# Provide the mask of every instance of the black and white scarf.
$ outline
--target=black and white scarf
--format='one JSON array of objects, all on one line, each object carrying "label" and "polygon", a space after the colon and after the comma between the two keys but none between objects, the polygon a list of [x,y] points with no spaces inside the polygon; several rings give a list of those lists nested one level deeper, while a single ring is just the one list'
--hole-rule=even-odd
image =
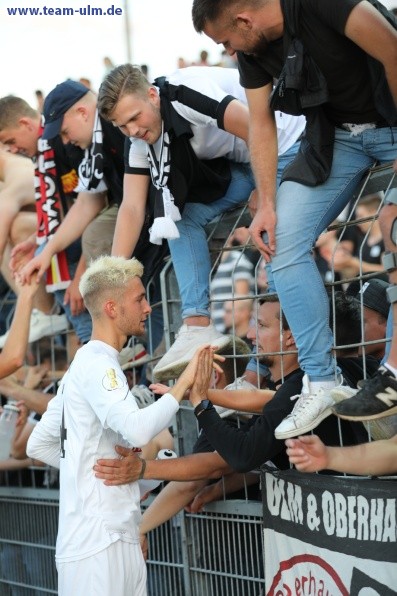
[{"label": "black and white scarf", "polygon": [[155,151],[152,145],[147,145],[147,152],[152,182],[154,186],[157,190],[155,200],[154,216],[155,216],[153,224],[149,231],[151,243],[160,245],[163,239],[172,239],[179,238],[179,232],[174,222],[181,220],[181,213],[175,203],[174,198],[167,184],[171,166],[170,155],[170,140],[168,132],[164,132],[164,122],[162,122],[161,144],[159,158],[157,159]]},{"label": "black and white scarf", "polygon": [[79,166],[78,171],[79,182],[74,192],[87,192],[96,193],[106,191],[107,187],[104,177],[103,168],[104,164],[103,149],[103,136],[102,127],[98,111],[96,109],[92,142],[90,146],[85,151],[84,157]]}]

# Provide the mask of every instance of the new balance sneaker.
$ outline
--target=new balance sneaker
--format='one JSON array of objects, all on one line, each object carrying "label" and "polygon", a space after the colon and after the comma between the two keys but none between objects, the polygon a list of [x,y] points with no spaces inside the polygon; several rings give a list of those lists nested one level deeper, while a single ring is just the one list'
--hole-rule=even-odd
[{"label": "new balance sneaker", "polygon": [[[258,389],[256,386],[247,381],[246,381],[244,377],[237,377],[234,382],[226,386],[224,389],[230,391],[243,390],[250,391]],[[221,418],[225,418],[235,413],[236,410],[220,406],[214,406],[216,410]]]},{"label": "new balance sneaker", "polygon": [[[299,398],[292,411],[278,426],[275,430],[275,437],[278,439],[285,439],[297,436],[306,433],[315,428],[327,417],[332,413],[331,406],[334,405],[334,401],[330,393],[333,387],[323,387],[318,383],[310,383],[307,375],[304,375],[302,383],[302,393],[290,399]],[[344,380],[340,377],[340,386]]]},{"label": "new balance sneaker", "polygon": [[361,383],[361,388],[354,397],[339,403],[334,406],[333,411],[336,415],[344,419],[355,421],[367,421],[379,419],[397,413],[397,380],[393,373],[383,366],[381,366],[375,375]]},{"label": "new balance sneaker", "polygon": [[[54,335],[68,331],[68,321],[66,315],[47,315],[41,311],[33,308],[30,320],[30,325],[28,343],[37,341],[43,337]],[[0,337],[0,348],[3,348],[9,334],[8,330],[4,335]]]},{"label": "new balance sneaker", "polygon": [[163,382],[178,377],[186,367],[189,362],[193,357],[197,349],[204,344],[210,344],[219,349],[224,347],[231,341],[230,336],[225,336],[219,333],[212,324],[206,327],[201,327],[182,325],[177,335],[174,343],[153,369],[153,373],[157,381]]}]

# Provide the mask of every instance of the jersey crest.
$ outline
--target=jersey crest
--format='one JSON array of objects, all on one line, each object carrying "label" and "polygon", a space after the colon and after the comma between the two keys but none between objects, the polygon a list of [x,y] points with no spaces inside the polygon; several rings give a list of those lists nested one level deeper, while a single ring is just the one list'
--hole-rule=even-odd
[{"label": "jersey crest", "polygon": [[110,368],[106,370],[106,373],[103,378],[102,383],[104,388],[108,391],[112,391],[116,389],[121,389],[125,384],[125,380],[122,379],[122,377],[118,376],[114,368]]}]

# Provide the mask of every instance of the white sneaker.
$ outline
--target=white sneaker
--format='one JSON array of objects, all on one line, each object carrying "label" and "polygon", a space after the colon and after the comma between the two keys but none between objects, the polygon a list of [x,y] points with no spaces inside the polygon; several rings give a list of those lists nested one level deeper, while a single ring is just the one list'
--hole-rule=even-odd
[{"label": "white sneaker", "polygon": [[345,400],[350,398],[356,395],[358,391],[358,389],[353,388],[349,386],[341,385],[339,385],[330,391],[330,394],[333,399],[335,403],[338,403]]},{"label": "white sneaker", "polygon": [[[243,377],[237,377],[234,382],[226,386],[224,389],[229,391],[244,390],[252,391],[257,389],[257,387],[249,382]],[[235,413],[236,410],[220,406],[214,406],[216,410],[221,418],[225,418]]]},{"label": "white sneaker", "polygon": [[258,390],[257,386],[254,385],[246,380],[244,376],[240,377],[237,377],[234,382],[231,383],[224,388],[226,390],[232,391],[239,390]]},{"label": "white sneaker", "polygon": [[[329,389],[320,387],[314,392],[310,385],[309,378],[304,374],[302,386],[302,393],[290,399],[299,398],[292,411],[278,426],[275,430],[275,437],[278,439],[285,439],[297,436],[306,433],[319,425],[322,420],[329,416],[332,412],[331,407],[335,403],[330,393],[334,388]],[[342,384],[343,379],[341,377],[339,385]]]},{"label": "white sneaker", "polygon": [[[68,321],[65,314],[59,315],[47,315],[41,311],[33,309],[31,314],[29,336],[28,341],[29,343],[37,341],[43,337],[62,333],[68,330]],[[3,348],[9,334],[8,330],[4,335],[0,337],[0,348]]]},{"label": "white sneaker", "polygon": [[127,370],[143,364],[150,358],[143,344],[141,343],[137,343],[132,346],[127,346],[120,351],[119,356],[119,360],[122,370]]},{"label": "white sneaker", "polygon": [[225,346],[231,341],[230,336],[225,336],[219,333],[212,324],[206,327],[190,327],[186,325],[182,325],[177,335],[174,343],[153,369],[153,373],[156,379],[161,382],[176,378],[181,374],[199,347],[205,344],[211,344],[219,349]]},{"label": "white sneaker", "polygon": [[154,403],[155,399],[153,392],[145,385],[141,384],[132,386],[131,392],[135,398],[137,405],[141,408],[145,407]]}]

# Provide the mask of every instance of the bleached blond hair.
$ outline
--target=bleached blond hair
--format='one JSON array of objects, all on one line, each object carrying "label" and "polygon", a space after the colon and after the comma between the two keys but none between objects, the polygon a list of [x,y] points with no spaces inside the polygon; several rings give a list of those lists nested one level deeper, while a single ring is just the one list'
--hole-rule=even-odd
[{"label": "bleached blond hair", "polygon": [[92,317],[98,316],[101,311],[101,304],[104,294],[109,294],[116,299],[118,298],[128,282],[135,277],[141,278],[143,274],[143,266],[136,258],[126,259],[125,257],[104,255],[99,257],[91,263],[82,276],[79,283],[79,289],[86,306]]}]

